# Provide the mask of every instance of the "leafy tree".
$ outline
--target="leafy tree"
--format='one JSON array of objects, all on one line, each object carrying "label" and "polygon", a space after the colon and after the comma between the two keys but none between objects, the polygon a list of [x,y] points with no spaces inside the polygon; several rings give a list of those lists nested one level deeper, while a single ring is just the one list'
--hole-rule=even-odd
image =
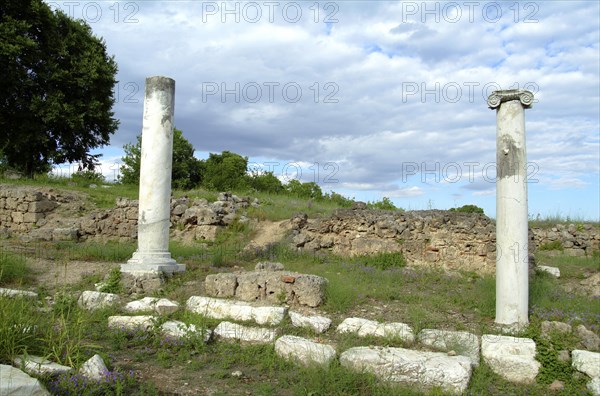
[{"label": "leafy tree", "polygon": [[118,124],[111,109],[114,103],[113,90],[117,68],[114,58],[107,55],[105,43],[93,34],[91,29],[84,21],[75,21],[60,11],[53,12],[42,0],[4,0],[0,8],[0,112],[0,149],[3,153],[6,165],[24,172],[31,177],[34,173],[47,171],[51,163],[81,162],[83,169],[93,169],[99,155],[90,155],[88,150],[108,144],[110,136],[116,131]]},{"label": "leafy tree", "polygon": [[279,179],[271,172],[264,173],[255,173],[250,176],[248,180],[250,187],[258,191],[273,193],[281,193],[284,189],[283,185]]},{"label": "leafy tree", "polygon": [[[201,162],[193,156],[194,150],[192,145],[183,135],[182,131],[175,128],[173,134],[172,184],[173,188],[182,189],[190,189],[196,187],[200,183],[201,171]],[[120,181],[125,184],[138,184],[139,182],[141,159],[141,135],[138,134],[136,144],[127,144],[123,147],[126,154],[122,159],[124,164],[121,170],[121,174]]]},{"label": "leafy tree", "polygon": [[295,179],[291,179],[285,186],[285,190],[292,195],[302,198],[309,198],[318,200],[323,198],[323,194],[321,189],[316,182],[308,182],[302,183]]},{"label": "leafy tree", "polygon": [[235,189],[239,189],[247,187],[247,177],[246,173],[248,164],[248,158],[228,151],[224,151],[220,154],[211,153],[208,158],[204,163],[205,168],[203,173],[202,182],[203,186],[209,189],[220,191],[226,191]]}]

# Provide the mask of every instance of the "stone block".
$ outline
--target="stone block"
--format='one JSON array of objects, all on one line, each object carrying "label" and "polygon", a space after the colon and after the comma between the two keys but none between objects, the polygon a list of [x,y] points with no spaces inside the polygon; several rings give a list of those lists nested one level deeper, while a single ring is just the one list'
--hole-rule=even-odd
[{"label": "stone block", "polygon": [[406,324],[402,323],[380,323],[376,321],[360,318],[347,318],[337,327],[336,331],[339,333],[354,333],[361,337],[371,336],[378,337],[383,337],[398,338],[407,342],[413,342],[415,337],[412,328]]},{"label": "stone block", "polygon": [[445,392],[458,395],[462,394],[466,391],[472,372],[470,359],[464,356],[449,356],[445,353],[416,351],[402,348],[376,347],[355,347],[347,350],[340,355],[340,362],[342,366],[360,372],[369,372],[384,381],[417,387],[425,389],[439,387]]},{"label": "stone block", "polygon": [[77,241],[79,238],[79,229],[72,227],[67,228],[56,228],[52,230],[52,241]]},{"label": "stone block", "polygon": [[284,318],[287,312],[287,307],[281,307],[268,306],[264,307],[254,306],[238,301],[230,301],[207,297],[197,296],[191,296],[186,303],[186,308],[190,311],[196,313],[215,319],[228,319],[240,321],[253,321],[261,325],[267,324],[270,325],[278,325]]},{"label": "stone block", "polygon": [[581,344],[587,350],[592,351],[596,351],[600,350],[600,337],[592,331],[588,330],[584,325],[578,325],[575,329],[575,334],[579,337]]},{"label": "stone block", "polygon": [[[202,332],[202,329],[197,329],[195,325],[192,324],[188,325],[183,322],[179,321],[172,320],[166,322],[161,325],[161,330],[162,334],[168,337],[176,338],[176,339],[188,337],[192,337]],[[212,335],[212,331],[208,329],[205,329],[203,335],[204,342],[208,342]]]},{"label": "stone block", "polygon": [[154,318],[151,316],[110,316],[108,319],[108,328],[115,330],[142,331],[147,331],[151,329],[154,325]]},{"label": "stone block", "polygon": [[38,296],[38,294],[34,292],[28,291],[18,290],[14,289],[0,288],[0,296],[7,297],[21,297],[32,298],[36,299]]},{"label": "stone block", "polygon": [[37,379],[29,376],[29,375],[18,369],[8,365],[0,364],[0,395],[10,395],[45,396],[49,396],[50,394]]},{"label": "stone block", "polygon": [[286,335],[279,338],[275,343],[275,352],[280,356],[297,362],[306,366],[315,365],[328,366],[336,356],[336,351],[332,346],[318,343],[296,336]]},{"label": "stone block", "polygon": [[95,291],[83,291],[78,300],[78,305],[82,308],[89,310],[94,310],[120,305],[120,297],[116,294],[110,293],[106,293]]},{"label": "stone block", "polygon": [[536,268],[541,271],[549,274],[556,278],[560,278],[560,268],[548,266],[540,265],[536,267]]},{"label": "stone block", "polygon": [[37,222],[45,217],[44,213],[40,213],[28,212],[23,214],[23,221],[26,223],[37,223]]},{"label": "stone block", "polygon": [[332,323],[331,319],[321,316],[314,315],[308,316],[303,315],[297,312],[289,311],[289,315],[293,326],[296,327],[301,327],[310,328],[317,333],[322,333],[328,330]]},{"label": "stone block", "polygon": [[220,273],[218,274],[212,274],[207,276],[205,280],[205,291],[209,296],[226,298],[229,297],[234,297],[236,293],[237,283],[237,275],[230,273]]},{"label": "stone block", "polygon": [[225,339],[232,339],[246,342],[257,343],[270,343],[274,341],[276,336],[276,330],[264,328],[251,327],[229,322],[221,322],[214,331],[214,334],[219,337]]},{"label": "stone block", "polygon": [[481,346],[483,359],[495,373],[501,376],[510,382],[527,384],[535,382],[541,364],[535,360],[536,350],[536,344],[532,339],[507,336],[489,335],[483,335]]},{"label": "stone block", "polygon": [[11,218],[13,223],[15,223],[19,224],[24,222],[24,214],[23,212],[13,211],[15,212],[11,212]]},{"label": "stone block", "polygon": [[418,335],[418,341],[422,344],[435,349],[439,351],[448,352],[454,351],[456,354],[468,357],[474,367],[479,366],[480,356],[480,341],[478,336],[469,332],[459,331],[450,331],[431,329],[423,329]]},{"label": "stone block", "polygon": [[600,353],[596,352],[592,352],[584,350],[573,350],[571,354],[572,358],[572,367],[577,370],[586,374],[592,378],[600,377]]},{"label": "stone block", "polygon": [[29,203],[28,210],[30,212],[48,212],[53,210],[59,205],[56,202],[45,199],[45,200],[38,201]]},{"label": "stone block", "polygon": [[587,388],[593,396],[600,396],[600,377],[595,377],[587,384]]},{"label": "stone block", "polygon": [[17,367],[22,368],[27,373],[31,375],[42,376],[48,375],[52,376],[61,374],[74,370],[70,367],[52,362],[42,357],[31,355],[19,355],[13,359],[13,364]]},{"label": "stone block", "polygon": [[134,301],[128,303],[123,307],[126,312],[136,313],[153,311],[161,315],[166,315],[174,312],[179,309],[179,304],[170,300],[163,298],[147,297],[142,298],[142,299]]}]

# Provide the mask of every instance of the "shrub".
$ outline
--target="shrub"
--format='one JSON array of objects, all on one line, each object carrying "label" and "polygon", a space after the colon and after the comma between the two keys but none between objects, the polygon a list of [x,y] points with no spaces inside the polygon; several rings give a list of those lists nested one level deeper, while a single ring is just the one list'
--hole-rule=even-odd
[{"label": "shrub", "polygon": [[464,206],[457,208],[452,208],[448,210],[453,211],[465,213],[477,213],[484,214],[484,210],[481,208],[475,205],[464,205]]}]

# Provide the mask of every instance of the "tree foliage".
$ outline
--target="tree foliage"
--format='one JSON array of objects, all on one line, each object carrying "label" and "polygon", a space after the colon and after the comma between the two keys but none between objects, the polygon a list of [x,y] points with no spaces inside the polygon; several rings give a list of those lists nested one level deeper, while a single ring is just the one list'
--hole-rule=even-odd
[{"label": "tree foliage", "polygon": [[248,158],[229,151],[224,151],[220,154],[210,153],[208,158],[204,164],[202,185],[209,189],[221,191],[225,191],[243,188],[247,186],[247,176]]},{"label": "tree foliage", "polygon": [[457,208],[452,208],[448,210],[453,211],[465,213],[477,213],[484,214],[484,210],[481,208],[475,205],[464,205],[464,206]]},{"label": "tree foliage", "polygon": [[60,11],[53,12],[42,0],[4,0],[0,8],[0,68],[2,76],[0,83],[0,156],[5,164],[30,176],[37,172],[47,171],[52,163],[80,162],[83,169],[92,169],[99,156],[88,154],[91,149],[108,144],[110,136],[116,131],[118,124],[111,109],[114,103],[113,91],[117,66],[113,58],[108,56],[103,40],[93,35],[91,29],[85,22],[73,20]]},{"label": "tree foliage", "polygon": [[[192,145],[183,135],[182,131],[175,128],[173,134],[173,152],[172,175],[172,184],[173,188],[182,189],[190,189],[196,187],[200,183],[201,171],[201,165],[199,160],[194,157],[194,149]],[[127,144],[123,147],[126,154],[122,159],[124,165],[121,168],[121,174],[120,181],[125,184],[138,184],[140,175],[142,135],[138,135],[135,144]]]}]

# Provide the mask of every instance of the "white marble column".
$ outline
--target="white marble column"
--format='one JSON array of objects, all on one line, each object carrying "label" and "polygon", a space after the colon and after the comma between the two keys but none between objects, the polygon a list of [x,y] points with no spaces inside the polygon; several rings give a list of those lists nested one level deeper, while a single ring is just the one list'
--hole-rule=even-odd
[{"label": "white marble column", "polygon": [[488,107],[497,110],[497,144],[496,211],[496,324],[518,327],[528,325],[528,277],[528,225],[527,170],[524,110],[533,104],[533,94],[525,90],[503,90],[493,92],[488,99]]},{"label": "white marble column", "polygon": [[138,239],[138,248],[129,261],[121,266],[121,272],[159,272],[170,273],[184,271],[185,265],[177,264],[171,257],[169,250],[170,207],[172,162],[174,106],[175,80],[158,76],[146,78],[142,136],[140,175],[139,186]]}]

